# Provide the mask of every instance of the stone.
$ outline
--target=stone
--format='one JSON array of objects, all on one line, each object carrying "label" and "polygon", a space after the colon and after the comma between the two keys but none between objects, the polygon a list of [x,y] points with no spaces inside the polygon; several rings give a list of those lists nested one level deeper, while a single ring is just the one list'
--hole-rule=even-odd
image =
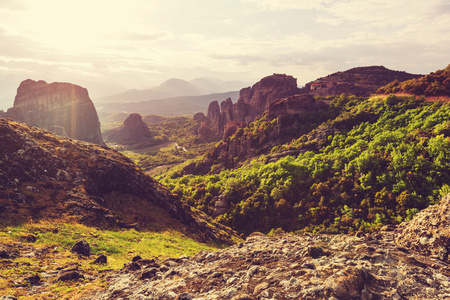
[{"label": "stone", "polygon": [[142,271],[140,278],[142,280],[146,279],[150,279],[154,277],[158,271],[158,269],[154,268],[150,268],[152,269],[146,269]]},{"label": "stone", "polygon": [[80,240],[82,241],[79,241],[73,245],[70,251],[74,253],[76,253],[83,256],[90,256],[90,246],[88,242],[84,240]]},{"label": "stone", "polygon": [[311,246],[313,247],[308,247],[307,250],[308,255],[312,257],[313,258],[318,258],[326,255],[321,247],[317,247]]},{"label": "stone", "polygon": [[179,300],[191,300],[194,298],[188,293],[183,293],[179,295],[178,295],[176,299]]},{"label": "stone", "polygon": [[136,262],[130,262],[132,263],[128,263],[124,264],[124,267],[120,270],[123,272],[131,272],[139,270],[141,270],[141,266]]},{"label": "stone", "polygon": [[35,274],[25,278],[25,281],[29,283],[31,285],[39,285],[41,283],[41,279],[39,275]]},{"label": "stone", "polygon": [[107,256],[102,254],[100,255],[94,260],[93,264],[107,264]]},{"label": "stone", "polygon": [[59,275],[57,279],[56,278],[56,282],[61,281],[75,281],[81,279],[85,279],[84,275],[79,272],[75,270],[70,270],[72,271],[65,272]]},{"label": "stone", "polygon": [[325,289],[332,293],[330,294],[339,298],[352,299],[356,299],[360,298],[365,285],[369,284],[371,277],[368,272],[363,269],[359,269],[355,267],[346,267],[345,269],[330,277],[326,279],[324,283]]},{"label": "stone", "polygon": [[6,249],[0,248],[0,258],[7,259],[9,259],[11,257],[10,252]]},{"label": "stone", "polygon": [[136,257],[135,255],[132,259],[132,262],[135,262],[142,259],[142,257],[138,255]]}]

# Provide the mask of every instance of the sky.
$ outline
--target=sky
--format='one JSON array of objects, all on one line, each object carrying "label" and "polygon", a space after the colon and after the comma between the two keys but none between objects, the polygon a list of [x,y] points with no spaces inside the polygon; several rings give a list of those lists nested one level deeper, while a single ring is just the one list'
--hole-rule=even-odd
[{"label": "sky", "polygon": [[296,77],[300,86],[319,77],[360,66],[383,65],[390,69],[425,75],[450,64],[450,2],[446,0],[376,0],[372,1],[350,0],[208,0],[76,0],[0,0],[0,109],[11,107],[20,82],[27,79],[76,83],[88,89],[92,98],[114,94],[129,89],[143,89],[158,85],[171,77],[189,80],[200,77],[209,77],[225,80],[237,80],[254,83],[273,73],[284,73]]}]

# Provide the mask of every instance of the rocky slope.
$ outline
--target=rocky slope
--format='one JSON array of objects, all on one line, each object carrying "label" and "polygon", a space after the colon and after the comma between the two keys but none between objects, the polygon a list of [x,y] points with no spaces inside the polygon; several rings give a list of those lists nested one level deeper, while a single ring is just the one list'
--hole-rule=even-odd
[{"label": "rocky slope", "polygon": [[418,213],[411,221],[403,223],[399,225],[399,233],[396,237],[397,244],[414,249],[424,255],[436,258],[449,262],[450,242],[450,194],[441,199],[439,204],[427,208]]},{"label": "rocky slope", "polygon": [[347,299],[448,299],[450,295],[450,270],[448,264],[437,259],[421,255],[410,249],[395,245],[393,241],[395,234],[394,227],[385,227],[379,234],[367,235],[361,232],[355,236],[337,235],[313,235],[309,234],[268,237],[258,233],[251,234],[245,242],[216,252],[200,252],[193,257],[182,257],[163,261],[145,260],[137,260],[125,265],[120,274],[109,275],[109,284],[106,289],[94,295],[92,299],[224,299]]},{"label": "rocky slope", "polygon": [[92,144],[59,137],[47,131],[6,119],[0,119],[0,219],[3,224],[19,224],[23,222],[53,219],[68,222],[79,222],[96,226],[112,228],[136,228],[140,229],[157,228],[175,228],[197,236],[202,239],[221,240],[231,242],[223,227],[212,227],[193,211],[151,177],[147,176],[127,158],[114,150]]},{"label": "rocky slope", "polygon": [[99,119],[95,108],[88,94],[87,90],[74,84],[57,82],[49,84],[44,81],[34,81],[29,79],[22,82],[17,90],[17,94],[14,102],[14,106],[7,111],[6,115],[19,122],[23,122],[49,130],[55,133],[75,139],[102,145],[104,144],[101,136]]}]

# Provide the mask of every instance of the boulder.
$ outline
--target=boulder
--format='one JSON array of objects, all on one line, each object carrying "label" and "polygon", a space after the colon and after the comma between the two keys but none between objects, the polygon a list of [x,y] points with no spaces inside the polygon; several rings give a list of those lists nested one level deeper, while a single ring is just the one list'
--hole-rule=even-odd
[{"label": "boulder", "polygon": [[82,241],[79,241],[72,247],[70,251],[74,253],[76,253],[83,256],[90,256],[90,246],[88,242],[84,240],[80,240]]},{"label": "boulder", "polygon": [[94,260],[93,264],[99,264],[99,265],[103,264],[107,264],[107,256],[103,254],[101,254]]},{"label": "boulder", "polygon": [[85,279],[84,275],[79,272],[76,270],[69,270],[71,271],[64,272],[59,275],[56,280],[56,282],[63,281],[75,281],[81,279]]}]

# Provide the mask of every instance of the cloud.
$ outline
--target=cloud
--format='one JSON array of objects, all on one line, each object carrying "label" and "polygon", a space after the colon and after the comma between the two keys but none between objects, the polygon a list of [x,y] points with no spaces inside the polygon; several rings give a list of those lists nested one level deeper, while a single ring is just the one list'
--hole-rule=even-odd
[{"label": "cloud", "polygon": [[228,60],[232,61],[241,66],[245,66],[252,62],[255,62],[264,60],[262,57],[254,55],[238,55],[218,54],[210,54],[210,57],[214,59],[221,60]]},{"label": "cloud", "polygon": [[256,9],[263,10],[281,10],[302,9],[320,9],[332,1],[328,0],[317,0],[313,1],[307,0],[243,0],[244,3],[250,3],[256,5]]},{"label": "cloud", "polygon": [[26,10],[26,8],[20,1],[16,0],[0,0],[0,12],[1,10],[8,11],[22,11]]},{"label": "cloud", "polygon": [[170,36],[168,32],[148,33],[143,33],[133,32],[131,33],[125,33],[117,36],[117,38],[121,40],[136,41],[153,41]]}]

